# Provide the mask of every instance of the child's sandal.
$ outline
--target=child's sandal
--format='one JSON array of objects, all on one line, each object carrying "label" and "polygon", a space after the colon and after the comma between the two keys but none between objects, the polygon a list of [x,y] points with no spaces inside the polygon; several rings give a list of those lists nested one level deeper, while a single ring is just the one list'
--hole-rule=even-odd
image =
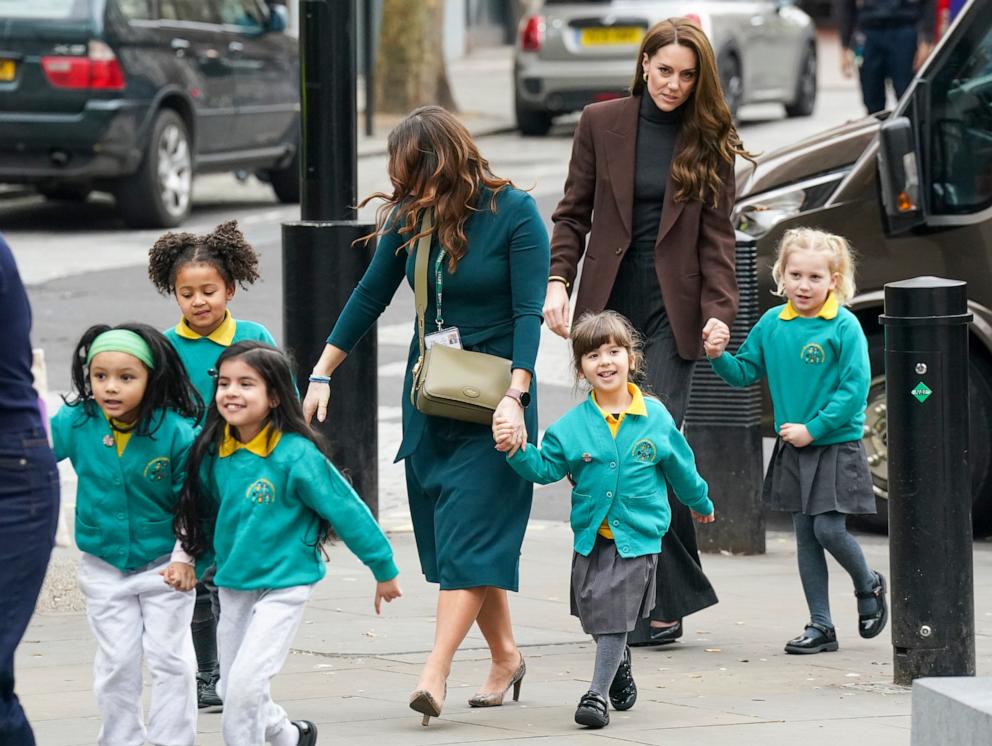
[{"label": "child's sandal", "polygon": [[859,599],[875,598],[878,602],[875,612],[868,614],[859,614],[858,630],[861,637],[867,639],[873,638],[881,633],[887,624],[888,616],[888,610],[886,596],[886,582],[884,577],[880,572],[874,571],[877,581],[870,591],[855,592],[855,596]]},{"label": "child's sandal", "polygon": [[803,634],[789,641],[785,646],[785,652],[791,654],[812,654],[824,652],[833,652],[839,650],[835,629],[810,621]]}]

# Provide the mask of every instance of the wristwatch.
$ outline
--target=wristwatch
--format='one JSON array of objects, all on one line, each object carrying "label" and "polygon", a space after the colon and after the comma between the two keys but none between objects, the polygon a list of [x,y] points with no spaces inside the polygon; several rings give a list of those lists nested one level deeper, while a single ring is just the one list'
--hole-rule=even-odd
[{"label": "wristwatch", "polygon": [[529,392],[513,388],[509,388],[504,395],[504,396],[515,400],[522,408],[526,408],[531,403],[531,396]]}]

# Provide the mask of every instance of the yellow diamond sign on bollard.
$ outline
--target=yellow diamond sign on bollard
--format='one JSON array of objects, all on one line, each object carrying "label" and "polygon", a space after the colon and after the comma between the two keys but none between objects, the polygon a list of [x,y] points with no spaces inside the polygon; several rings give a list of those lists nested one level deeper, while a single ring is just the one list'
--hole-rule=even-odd
[{"label": "yellow diamond sign on bollard", "polygon": [[926,384],[921,381],[914,388],[910,393],[921,403],[925,402],[925,400],[931,396],[933,392]]}]

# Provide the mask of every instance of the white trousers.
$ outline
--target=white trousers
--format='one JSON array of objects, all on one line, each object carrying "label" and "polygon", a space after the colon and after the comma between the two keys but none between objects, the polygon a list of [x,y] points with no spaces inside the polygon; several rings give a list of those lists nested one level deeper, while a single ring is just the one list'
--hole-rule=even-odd
[{"label": "white trousers", "polygon": [[[191,746],[195,743],[197,708],[194,653],[190,629],[195,599],[195,591],[179,592],[166,585],[159,572],[168,565],[168,556],[132,573],[124,573],[95,556],[82,553],[78,582],[86,599],[88,620],[96,638],[97,650],[94,665],[94,689],[102,721],[98,742],[100,746],[144,746],[146,739],[156,746]],[[142,716],[142,660],[143,656],[151,673],[151,695],[147,731]]]},{"label": "white trousers", "polygon": [[295,730],[283,708],[273,702],[270,691],[270,680],[281,670],[302,619],[306,604],[312,593],[313,585],[255,591],[240,591],[219,587],[220,604],[222,609],[217,631],[220,674],[217,691],[224,703],[222,730],[225,743],[229,746],[262,746],[266,742],[283,742],[289,729]]}]

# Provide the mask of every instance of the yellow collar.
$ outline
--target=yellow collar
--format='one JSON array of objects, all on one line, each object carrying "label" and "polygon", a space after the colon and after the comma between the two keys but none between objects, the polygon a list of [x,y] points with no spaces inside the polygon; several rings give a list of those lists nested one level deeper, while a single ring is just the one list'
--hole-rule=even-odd
[{"label": "yellow collar", "polygon": [[[817,314],[817,317],[829,320],[833,319],[837,316],[839,309],[839,304],[832,290],[828,295],[826,300]],[[789,300],[780,313],[779,318],[783,320],[791,320],[801,317]]]},{"label": "yellow collar", "polygon": [[[635,384],[628,382],[627,388],[632,397],[631,403],[618,419],[629,414],[643,416],[647,416],[647,412],[645,403],[642,392]],[[605,412],[600,406],[593,391],[591,394],[592,400],[605,419],[610,420],[614,417],[612,413]]]},{"label": "yellow collar", "polygon": [[225,425],[224,435],[218,450],[218,457],[223,458],[228,457],[241,448],[263,458],[271,454],[278,444],[282,435],[281,431],[272,428],[271,424],[267,424],[255,437],[246,443],[241,442],[232,434],[230,425]]},{"label": "yellow collar", "polygon": [[[231,345],[236,331],[236,322],[233,318],[229,310],[226,310],[224,319],[221,323],[213,332],[205,336],[212,341],[222,346],[227,347]],[[203,338],[203,335],[199,334],[190,328],[184,316],[175,327],[175,331],[177,335],[185,339],[196,340]]]}]

